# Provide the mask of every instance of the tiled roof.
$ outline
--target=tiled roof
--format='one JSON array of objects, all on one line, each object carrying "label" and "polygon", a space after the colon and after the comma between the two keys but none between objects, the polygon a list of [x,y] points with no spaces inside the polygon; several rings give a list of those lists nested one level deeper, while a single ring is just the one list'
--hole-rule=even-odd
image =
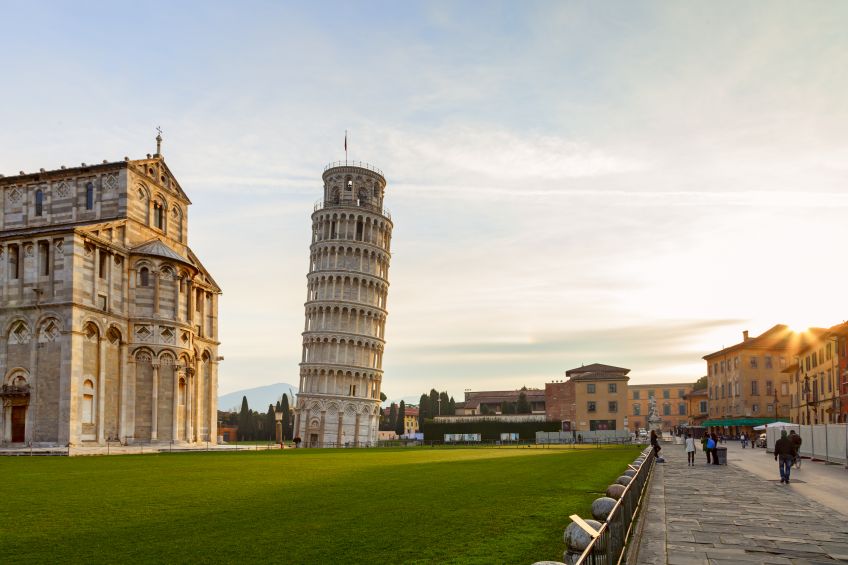
[{"label": "tiled roof", "polygon": [[189,264],[192,264],[188,259],[182,256],[158,239],[154,239],[131,249],[132,253],[165,257],[174,260]]},{"label": "tiled roof", "polygon": [[583,366],[566,371],[566,376],[571,376],[572,374],[593,373],[619,373],[626,374],[630,372],[630,369],[618,367],[597,363]]}]

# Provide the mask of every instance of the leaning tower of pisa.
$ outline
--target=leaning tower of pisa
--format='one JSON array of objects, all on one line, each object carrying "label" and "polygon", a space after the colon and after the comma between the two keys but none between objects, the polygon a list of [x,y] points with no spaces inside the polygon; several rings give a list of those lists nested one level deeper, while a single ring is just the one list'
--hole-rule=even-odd
[{"label": "leaning tower of pisa", "polygon": [[306,445],[318,447],[371,445],[377,442],[382,372],[392,224],[389,213],[382,207],[386,182],[383,173],[375,167],[359,162],[336,162],[326,166],[323,175],[323,199],[316,203],[313,214],[303,348],[296,412],[295,432]]}]

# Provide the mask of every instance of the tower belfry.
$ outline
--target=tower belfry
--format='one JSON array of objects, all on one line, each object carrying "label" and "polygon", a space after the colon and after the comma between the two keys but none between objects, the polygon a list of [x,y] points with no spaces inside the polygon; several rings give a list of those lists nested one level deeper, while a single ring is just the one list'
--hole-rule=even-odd
[{"label": "tower belfry", "polygon": [[374,445],[377,440],[386,316],[391,234],[393,225],[389,212],[382,207],[386,181],[382,171],[365,163],[337,162],[327,166],[323,173],[324,195],[316,204],[312,216],[312,231],[302,359],[300,366],[300,386],[296,406],[295,434],[307,445],[321,447]]}]

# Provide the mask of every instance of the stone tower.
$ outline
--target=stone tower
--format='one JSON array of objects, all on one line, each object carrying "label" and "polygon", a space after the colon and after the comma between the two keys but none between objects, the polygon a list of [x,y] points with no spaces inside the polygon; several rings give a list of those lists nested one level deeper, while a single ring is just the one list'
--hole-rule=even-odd
[{"label": "stone tower", "polygon": [[365,163],[337,162],[327,166],[323,172],[324,198],[316,204],[312,216],[312,238],[309,269],[299,393],[296,405],[295,433],[307,445],[318,447],[374,445],[377,440],[382,373],[392,223],[389,212],[382,208],[386,181],[381,171]]}]

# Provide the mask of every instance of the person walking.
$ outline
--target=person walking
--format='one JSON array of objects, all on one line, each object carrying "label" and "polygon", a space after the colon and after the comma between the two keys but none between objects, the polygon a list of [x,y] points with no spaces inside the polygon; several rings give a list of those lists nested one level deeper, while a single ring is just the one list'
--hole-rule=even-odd
[{"label": "person walking", "polygon": [[709,433],[704,433],[701,439],[702,447],[702,451],[705,453],[708,466],[711,462],[711,458],[710,451],[707,446],[709,441]]},{"label": "person walking", "polygon": [[791,441],[788,438],[786,430],[782,430],[780,439],[775,444],[774,452],[775,454],[775,461],[779,461],[779,467],[781,483],[789,484],[790,480],[790,472],[793,459],[794,448]]},{"label": "person walking", "polygon": [[714,432],[711,434],[712,446],[711,450],[712,456],[712,465],[719,465],[718,454],[719,435]]},{"label": "person walking", "polygon": [[747,437],[746,435],[743,431],[740,435],[740,439],[741,445],[743,449],[747,447]]},{"label": "person walking", "polygon": [[695,451],[696,451],[694,438],[692,436],[691,432],[687,432],[685,442],[685,450],[687,454],[687,460],[688,466],[695,466]]}]

